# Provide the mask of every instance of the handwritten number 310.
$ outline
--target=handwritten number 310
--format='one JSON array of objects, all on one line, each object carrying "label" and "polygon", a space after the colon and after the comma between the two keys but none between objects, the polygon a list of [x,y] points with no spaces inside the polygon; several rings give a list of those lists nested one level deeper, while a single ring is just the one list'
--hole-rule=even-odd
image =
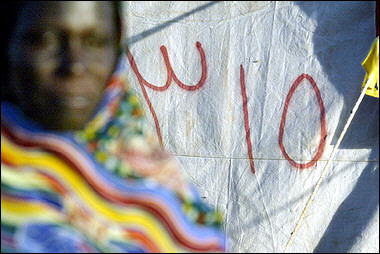
[{"label": "handwritten number 310", "polygon": [[[316,83],[312,77],[306,74],[301,74],[295,81],[289,91],[286,98],[281,120],[279,131],[279,146],[282,153],[288,162],[294,167],[298,169],[304,169],[312,167],[319,160],[323,153],[327,134],[326,127],[325,110],[323,101],[320,92]],[[316,153],[312,160],[306,163],[297,163],[287,153],[283,142],[283,138],[287,113],[290,102],[295,91],[304,79],[308,80],[313,89],[319,105],[320,113],[320,121],[321,127],[319,147]],[[192,86],[182,83],[177,77],[172,67],[169,59],[167,50],[165,46],[161,46],[160,49],[163,56],[167,72],[167,80],[164,86],[159,87],[151,84],[143,78],[139,71],[136,63],[131,52],[127,48],[127,56],[132,69],[136,76],[140,85],[144,97],[154,120],[156,130],[160,144],[162,145],[162,137],[160,128],[156,113],[148,96],[146,91],[145,86],[156,91],[164,91],[169,88],[173,80],[181,88],[188,91],[195,91],[200,89],[205,83],[208,71],[205,54],[200,42],[196,42],[196,46],[199,52],[200,56],[202,72],[201,77],[198,83]],[[255,173],[254,163],[250,133],[247,102],[247,98],[245,84],[245,76],[242,64],[240,67],[240,83],[243,105],[244,126],[246,133],[246,139],[248,156],[252,173]]]}]

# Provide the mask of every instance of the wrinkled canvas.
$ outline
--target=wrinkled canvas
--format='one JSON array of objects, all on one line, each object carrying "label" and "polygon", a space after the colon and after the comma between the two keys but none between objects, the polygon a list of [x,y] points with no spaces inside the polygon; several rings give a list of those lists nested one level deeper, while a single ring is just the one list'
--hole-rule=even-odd
[{"label": "wrinkled canvas", "polygon": [[[177,158],[207,204],[223,213],[227,247],[229,252],[282,252],[314,188],[359,95],[365,73],[362,64],[375,37],[375,2],[285,2],[281,1],[239,2],[143,2],[125,2],[125,17],[128,24],[126,36],[132,39],[129,48],[134,61],[127,73],[131,88],[140,96],[147,120],[160,136],[164,148]],[[365,96],[329,168],[325,178],[300,227],[288,251],[292,252],[379,252],[379,99]]]}]

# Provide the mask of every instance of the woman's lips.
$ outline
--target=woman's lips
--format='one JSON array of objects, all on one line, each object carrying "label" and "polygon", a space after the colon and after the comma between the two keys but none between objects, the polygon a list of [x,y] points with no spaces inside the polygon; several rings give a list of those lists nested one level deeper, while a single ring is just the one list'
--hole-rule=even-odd
[{"label": "woman's lips", "polygon": [[90,104],[90,102],[88,98],[81,96],[67,96],[64,101],[65,106],[76,109],[83,109],[87,108]]},{"label": "woman's lips", "polygon": [[55,82],[55,85],[50,87],[57,87],[58,91],[51,92],[54,93],[58,96],[62,106],[70,110],[93,110],[93,107],[96,107],[96,104],[101,97],[101,91],[95,86],[88,81],[83,81],[81,82],[77,80],[73,81],[72,79],[68,81],[60,81]]}]

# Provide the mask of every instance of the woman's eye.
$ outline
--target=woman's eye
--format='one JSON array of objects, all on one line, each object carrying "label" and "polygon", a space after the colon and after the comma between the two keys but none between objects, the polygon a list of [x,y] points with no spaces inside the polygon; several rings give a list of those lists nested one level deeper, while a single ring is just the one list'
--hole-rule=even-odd
[{"label": "woman's eye", "polygon": [[49,49],[53,47],[57,41],[56,37],[53,33],[48,31],[44,32],[40,31],[32,31],[30,32],[25,34],[24,39],[24,43],[28,46],[35,47],[33,48],[40,49]]}]

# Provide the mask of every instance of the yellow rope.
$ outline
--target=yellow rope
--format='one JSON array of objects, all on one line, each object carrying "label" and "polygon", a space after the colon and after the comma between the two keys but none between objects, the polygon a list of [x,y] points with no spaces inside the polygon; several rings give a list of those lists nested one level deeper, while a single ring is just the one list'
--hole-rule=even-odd
[{"label": "yellow rope", "polygon": [[372,75],[368,80],[365,86],[360,95],[358,100],[355,105],[341,134],[338,139],[336,144],[330,156],[328,161],[325,166],[317,183],[299,219],[291,235],[285,248],[284,252],[285,254],[288,250],[304,218],[307,211],[317,192],[320,186],[327,171],[327,169],[332,160],[332,159],[335,155],[340,144],[353,118],[363,98],[368,87],[374,76]]}]

